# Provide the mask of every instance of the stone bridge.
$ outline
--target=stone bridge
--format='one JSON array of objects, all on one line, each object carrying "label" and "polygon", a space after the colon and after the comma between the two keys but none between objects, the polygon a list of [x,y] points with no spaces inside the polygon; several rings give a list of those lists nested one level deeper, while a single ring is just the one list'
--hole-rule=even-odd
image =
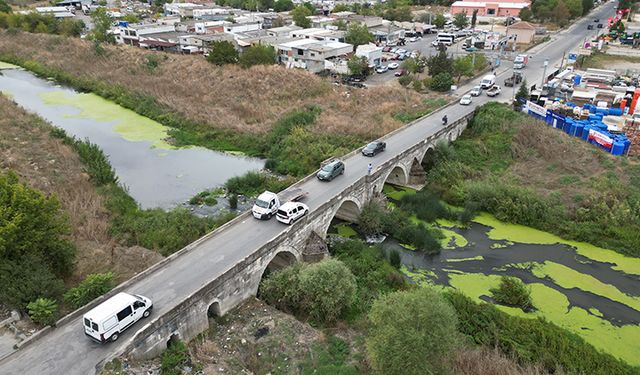
[{"label": "stone bridge", "polygon": [[131,358],[144,359],[157,356],[166,348],[169,341],[177,339],[189,340],[209,328],[209,318],[223,315],[246,299],[257,294],[259,283],[266,272],[284,267],[298,261],[326,255],[326,246],[323,241],[334,217],[355,223],[363,206],[375,195],[381,193],[385,182],[407,186],[424,186],[426,173],[424,169],[430,167],[435,145],[439,142],[452,142],[464,131],[472,113],[444,127],[428,138],[420,141],[412,147],[377,167],[371,175],[363,176],[340,193],[275,237],[223,274],[204,285],[195,293],[185,297],[182,302],[138,331],[123,353]]}]

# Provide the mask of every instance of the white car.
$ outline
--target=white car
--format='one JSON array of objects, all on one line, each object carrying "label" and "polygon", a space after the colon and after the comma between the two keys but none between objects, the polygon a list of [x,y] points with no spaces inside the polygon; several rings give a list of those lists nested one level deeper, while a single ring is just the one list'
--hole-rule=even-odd
[{"label": "white car", "polygon": [[460,99],[459,103],[462,105],[469,105],[472,103],[472,99],[471,95],[467,94]]},{"label": "white car", "polygon": [[388,67],[386,66],[379,66],[376,70],[376,72],[380,74],[384,73],[388,71]]},{"label": "white car", "polygon": [[278,221],[289,225],[302,217],[307,214],[309,210],[308,206],[302,203],[296,202],[287,202],[278,209],[276,217]]},{"label": "white car", "polygon": [[399,64],[397,63],[391,63],[387,65],[388,69],[393,70],[398,68],[399,66]]},{"label": "white car", "polygon": [[476,97],[481,95],[482,91],[482,90],[481,86],[474,86],[472,90],[470,91],[470,95],[472,96],[476,96]]}]

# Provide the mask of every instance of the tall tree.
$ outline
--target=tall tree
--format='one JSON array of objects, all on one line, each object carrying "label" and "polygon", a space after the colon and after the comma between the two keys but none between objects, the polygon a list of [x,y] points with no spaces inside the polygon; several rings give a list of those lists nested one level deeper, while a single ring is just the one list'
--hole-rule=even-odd
[{"label": "tall tree", "polygon": [[446,19],[443,14],[440,13],[436,15],[433,21],[433,25],[437,26],[435,27],[438,28],[443,28],[446,22]]},{"label": "tall tree", "polygon": [[[530,21],[533,19],[533,14],[530,8],[529,7],[525,7],[521,9],[519,13],[519,18],[523,21],[529,22]],[[588,0],[591,1],[593,0]]]},{"label": "tall tree", "polygon": [[238,52],[232,43],[228,41],[214,41],[212,44],[211,49],[207,57],[207,61],[214,64],[219,66],[227,64],[233,64],[238,62],[239,56]]},{"label": "tall tree", "polygon": [[354,76],[365,76],[368,68],[368,61],[366,57],[362,56],[357,56],[353,55],[347,63],[347,66],[351,75]]},{"label": "tall tree", "polygon": [[594,0],[582,0],[582,14],[583,16],[589,13],[589,11],[593,8],[594,4]]},{"label": "tall tree", "polygon": [[570,18],[570,14],[569,10],[567,6],[563,0],[559,0],[553,11],[554,19],[560,26],[565,26],[568,22]]},{"label": "tall tree", "polygon": [[429,75],[433,77],[441,73],[445,72],[451,74],[453,71],[453,62],[451,58],[447,54],[445,47],[440,47],[439,51],[436,55],[432,56],[427,60],[427,64],[429,71]]},{"label": "tall tree", "polygon": [[474,28],[476,27],[477,19],[478,9],[474,9],[472,14],[471,23],[471,27]]},{"label": "tall tree", "polygon": [[453,71],[458,83],[462,77],[465,76],[469,77],[473,76],[474,69],[473,64],[472,57],[470,54],[465,56],[456,58],[453,63]]},{"label": "tall tree", "polygon": [[523,103],[529,100],[529,94],[528,85],[526,79],[524,79],[521,83],[520,87],[515,96],[515,102],[513,103],[515,108],[520,108],[522,104],[520,103]]},{"label": "tall tree", "polygon": [[581,16],[583,12],[582,4],[582,0],[562,0],[566,3],[565,4],[568,9],[570,15],[569,19],[573,19]]},{"label": "tall tree", "polygon": [[466,13],[456,13],[454,17],[453,24],[457,27],[461,29],[466,28],[469,24]]},{"label": "tall tree", "polygon": [[355,50],[357,46],[369,43],[375,40],[374,36],[369,31],[366,25],[353,22],[349,25],[346,33],[345,34],[345,41],[353,45]]},{"label": "tall tree", "polygon": [[109,32],[113,21],[111,17],[107,12],[105,8],[101,7],[93,12],[91,16],[92,22],[94,26],[93,30],[89,34],[89,38],[97,43],[103,43],[101,42],[111,43],[115,43],[115,38],[113,34]]},{"label": "tall tree", "polygon": [[296,25],[303,28],[308,28],[311,26],[311,22],[307,17],[313,15],[307,6],[300,5],[295,8],[290,13],[295,24]]},{"label": "tall tree", "polygon": [[276,0],[274,4],[274,11],[277,12],[283,12],[292,10],[294,7],[292,0]]}]

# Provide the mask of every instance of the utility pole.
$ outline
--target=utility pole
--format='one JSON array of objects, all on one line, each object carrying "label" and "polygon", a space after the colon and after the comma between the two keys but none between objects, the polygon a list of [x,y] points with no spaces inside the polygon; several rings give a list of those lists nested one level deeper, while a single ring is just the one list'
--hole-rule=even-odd
[{"label": "utility pole", "polygon": [[472,68],[476,69],[475,68],[475,63],[476,53],[475,50],[472,54]]},{"label": "utility pole", "polygon": [[563,51],[563,53],[560,66],[560,70],[562,70],[564,63],[566,51],[567,50]]},{"label": "utility pole", "polygon": [[547,68],[549,61],[550,60],[546,59],[545,60],[543,64],[543,70],[542,81],[540,90],[542,91],[544,85],[546,80],[546,74]]}]

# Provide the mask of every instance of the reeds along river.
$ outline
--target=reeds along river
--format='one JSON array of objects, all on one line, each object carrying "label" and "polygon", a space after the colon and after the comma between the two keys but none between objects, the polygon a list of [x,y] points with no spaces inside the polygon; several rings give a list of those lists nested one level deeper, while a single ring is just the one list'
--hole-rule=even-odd
[{"label": "reeds along river", "polygon": [[[454,222],[424,223],[442,228],[446,237],[442,242],[444,248],[439,255],[430,256],[405,248],[392,238],[387,238],[382,245],[386,253],[396,249],[400,254],[404,273],[417,284],[458,289],[478,301],[493,303],[490,289],[498,286],[502,275],[516,276],[530,287],[535,311],[525,312],[517,308],[497,305],[499,309],[513,315],[529,318],[542,317],[582,337],[597,348],[618,357],[635,366],[640,366],[640,346],[637,341],[640,336],[640,259],[627,257],[611,250],[597,247],[590,244],[565,240],[553,234],[522,226],[504,223],[484,213],[477,216],[469,228],[464,228]],[[345,227],[343,222],[334,230],[343,236],[356,236],[356,232]]]},{"label": "reeds along river", "polygon": [[259,159],[231,155],[198,147],[176,148],[167,142],[169,128],[93,94],[80,93],[68,88],[61,87],[8,64],[0,63],[0,91],[25,109],[38,115],[78,139],[86,139],[100,147],[107,155],[120,181],[142,208],[172,208],[186,201],[200,191],[221,185],[231,177],[241,175],[248,171],[262,169],[265,161]]}]

